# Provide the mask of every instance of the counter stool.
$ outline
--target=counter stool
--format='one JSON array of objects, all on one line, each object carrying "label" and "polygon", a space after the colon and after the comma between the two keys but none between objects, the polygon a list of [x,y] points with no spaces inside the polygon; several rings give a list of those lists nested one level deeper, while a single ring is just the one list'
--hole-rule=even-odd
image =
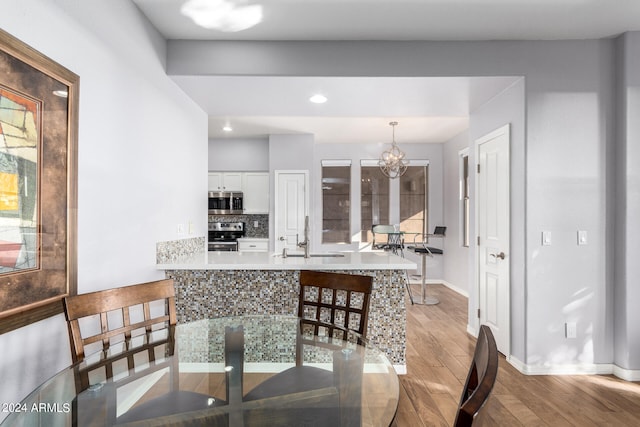
[{"label": "counter stool", "polygon": [[[417,302],[417,304],[430,305],[435,305],[439,303],[438,299],[434,297],[430,297],[426,295],[426,256],[432,257],[435,255],[443,255],[443,249],[427,246],[429,237],[444,237],[445,235],[446,227],[441,226],[437,226],[433,234],[415,234],[413,245],[407,247],[408,249],[413,250],[415,254],[421,255],[422,260],[421,265],[422,269],[421,280],[421,302]],[[414,303],[410,293],[411,302]]]}]

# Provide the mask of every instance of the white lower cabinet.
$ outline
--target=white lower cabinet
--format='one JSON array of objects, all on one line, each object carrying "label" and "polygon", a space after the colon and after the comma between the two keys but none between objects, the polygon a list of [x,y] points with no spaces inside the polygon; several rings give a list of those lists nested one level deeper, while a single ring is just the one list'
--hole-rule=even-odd
[{"label": "white lower cabinet", "polygon": [[238,244],[238,252],[268,252],[268,238],[241,238],[237,240]]}]

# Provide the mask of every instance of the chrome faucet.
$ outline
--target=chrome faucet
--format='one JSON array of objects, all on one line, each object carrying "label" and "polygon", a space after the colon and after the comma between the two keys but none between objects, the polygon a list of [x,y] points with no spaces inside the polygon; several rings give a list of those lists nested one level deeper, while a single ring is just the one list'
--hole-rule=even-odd
[{"label": "chrome faucet", "polygon": [[309,216],[305,216],[304,237],[304,241],[300,242],[296,242],[298,247],[303,247],[304,249],[304,257],[306,258],[310,258],[310,254],[309,233]]}]

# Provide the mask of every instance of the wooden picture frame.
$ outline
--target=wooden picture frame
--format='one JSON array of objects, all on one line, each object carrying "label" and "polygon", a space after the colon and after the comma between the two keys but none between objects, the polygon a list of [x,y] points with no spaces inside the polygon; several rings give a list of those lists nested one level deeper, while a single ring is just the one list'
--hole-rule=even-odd
[{"label": "wooden picture frame", "polygon": [[77,153],[79,82],[78,76],[4,31],[0,30],[0,333],[4,333],[59,313],[63,312],[63,297],[77,293]]}]

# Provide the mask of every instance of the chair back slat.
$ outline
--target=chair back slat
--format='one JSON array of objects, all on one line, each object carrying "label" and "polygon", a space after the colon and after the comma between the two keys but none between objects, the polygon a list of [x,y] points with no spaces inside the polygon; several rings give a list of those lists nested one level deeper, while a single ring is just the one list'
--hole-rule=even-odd
[{"label": "chair back slat", "polygon": [[[314,335],[318,335],[320,328],[326,328],[329,332],[329,336],[333,336],[334,329],[348,329],[358,332],[361,336],[366,337],[368,323],[369,303],[372,289],[373,277],[367,276],[304,270],[300,272],[300,294],[298,312],[298,316],[302,318],[303,324],[312,325],[314,330]],[[322,297],[331,292],[330,303]],[[344,324],[340,325],[338,321],[344,317]],[[335,316],[339,312],[343,313],[343,316]],[[342,293],[346,293],[343,301]],[[334,328],[337,324],[338,328]]]},{"label": "chair back slat", "polygon": [[[85,355],[85,346],[89,344],[102,341],[103,351],[110,346],[111,338],[121,335],[127,340],[131,339],[132,331],[143,329],[149,334],[156,325],[162,325],[166,327],[177,324],[177,319],[175,307],[175,291],[172,279],[166,279],[157,281],[94,292],[65,298],[65,310],[69,327],[72,344],[72,354],[74,361],[82,360]],[[91,317],[99,315],[99,332],[92,335],[83,336],[80,326],[80,319]],[[155,301],[164,301],[164,314],[156,317],[151,317],[151,311],[149,303]],[[142,306],[142,312],[143,320],[132,324],[130,308],[135,306]],[[123,324],[112,328],[109,324],[109,313],[118,312]]]},{"label": "chair back slat", "polygon": [[463,390],[454,425],[454,427],[468,427],[478,420],[495,383],[498,370],[498,352],[496,343],[490,328],[485,325],[481,325],[478,337],[473,358]]}]

